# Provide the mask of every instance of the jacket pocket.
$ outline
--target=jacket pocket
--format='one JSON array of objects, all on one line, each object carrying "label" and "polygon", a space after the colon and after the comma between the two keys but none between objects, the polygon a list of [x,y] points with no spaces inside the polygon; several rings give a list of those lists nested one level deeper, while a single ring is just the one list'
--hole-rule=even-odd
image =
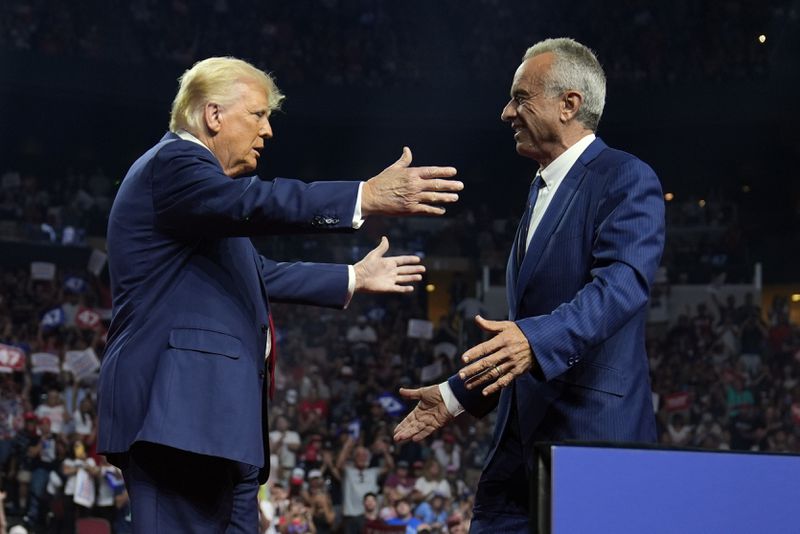
[{"label": "jacket pocket", "polygon": [[572,368],[567,372],[556,380],[566,383],[623,397],[627,390],[627,378],[623,372],[619,370],[589,361],[584,361]]},{"label": "jacket pocket", "polygon": [[232,359],[238,359],[242,352],[242,342],[236,337],[225,333],[209,330],[194,328],[175,328],[170,331],[169,340],[170,347],[180,349],[212,354],[222,355]]}]

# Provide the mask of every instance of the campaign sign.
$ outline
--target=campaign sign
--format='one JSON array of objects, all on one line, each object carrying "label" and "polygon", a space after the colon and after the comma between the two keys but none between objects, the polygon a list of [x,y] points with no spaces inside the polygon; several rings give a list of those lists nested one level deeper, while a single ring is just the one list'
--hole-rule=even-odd
[{"label": "campaign sign", "polygon": [[61,366],[59,357],[54,354],[42,352],[31,354],[32,371],[34,374],[49,373],[59,374],[61,371]]},{"label": "campaign sign", "polygon": [[69,371],[79,380],[92,374],[100,367],[100,362],[92,348],[82,350],[66,351],[63,369]]},{"label": "campaign sign", "polygon": [[85,307],[81,307],[76,311],[75,321],[76,325],[79,329],[94,330],[100,326],[101,322],[101,318],[99,314],[93,310]]},{"label": "campaign sign", "polygon": [[17,347],[3,344],[0,344],[0,373],[10,373],[14,371],[19,371],[24,370],[25,362],[25,354],[23,350]]}]

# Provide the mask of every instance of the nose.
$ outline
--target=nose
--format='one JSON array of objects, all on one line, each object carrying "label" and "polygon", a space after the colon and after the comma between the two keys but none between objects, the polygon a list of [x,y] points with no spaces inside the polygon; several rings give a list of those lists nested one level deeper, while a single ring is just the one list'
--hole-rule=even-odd
[{"label": "nose", "polygon": [[501,113],[501,121],[508,122],[512,120],[516,114],[516,110],[515,108],[513,99],[511,99],[504,107]]},{"label": "nose", "polygon": [[273,137],[273,131],[270,124],[269,120],[265,117],[262,123],[261,127],[259,131],[259,136],[265,139],[269,139]]}]

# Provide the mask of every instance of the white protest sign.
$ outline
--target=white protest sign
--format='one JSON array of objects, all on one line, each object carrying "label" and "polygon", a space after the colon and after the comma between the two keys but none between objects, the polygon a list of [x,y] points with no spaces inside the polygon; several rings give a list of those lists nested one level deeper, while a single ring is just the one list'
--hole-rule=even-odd
[{"label": "white protest sign", "polygon": [[433,338],[433,332],[434,330],[432,322],[426,320],[416,319],[409,319],[407,333],[407,337],[412,338],[429,340]]},{"label": "white protest sign", "polygon": [[43,373],[50,373],[59,374],[61,370],[60,360],[58,356],[50,353],[39,352],[31,355],[32,368],[32,372],[36,374]]},{"label": "white protest sign", "polygon": [[65,354],[65,359],[63,369],[70,372],[79,380],[90,375],[100,367],[100,362],[92,348],[83,350],[67,351]]},{"label": "white protest sign", "polygon": [[56,270],[56,266],[54,263],[46,262],[32,262],[30,266],[31,270],[31,278],[34,280],[40,280],[51,281],[55,278]]}]

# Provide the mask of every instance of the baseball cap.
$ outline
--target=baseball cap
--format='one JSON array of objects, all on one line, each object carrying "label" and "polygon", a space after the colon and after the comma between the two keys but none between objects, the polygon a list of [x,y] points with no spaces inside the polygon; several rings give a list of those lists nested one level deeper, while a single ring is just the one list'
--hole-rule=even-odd
[{"label": "baseball cap", "polygon": [[302,484],[305,477],[305,471],[301,468],[297,467],[293,469],[291,474],[290,483],[296,485]]},{"label": "baseball cap", "polygon": [[321,470],[317,469],[311,469],[308,474],[308,478],[309,480],[322,477],[322,473]]}]

